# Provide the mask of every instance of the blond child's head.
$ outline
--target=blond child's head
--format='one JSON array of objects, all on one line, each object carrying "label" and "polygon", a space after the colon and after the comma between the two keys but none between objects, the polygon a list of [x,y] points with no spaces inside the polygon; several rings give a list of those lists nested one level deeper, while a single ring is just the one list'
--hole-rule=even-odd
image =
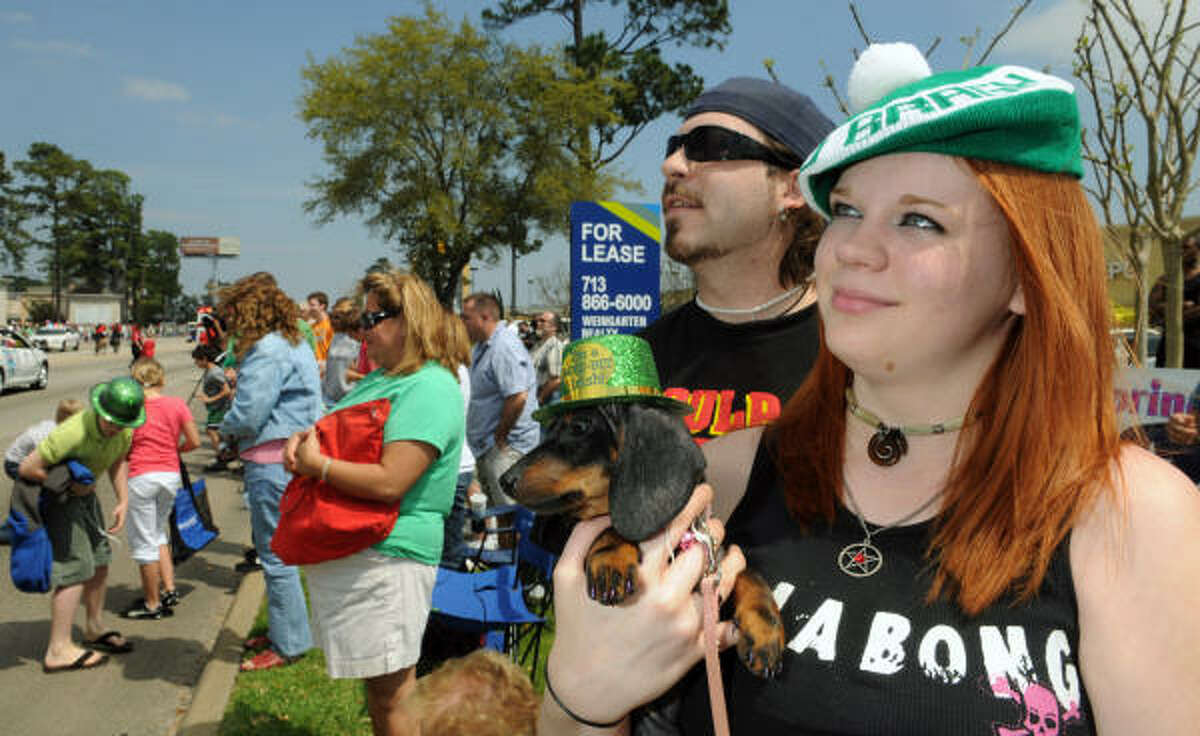
[{"label": "blond child's head", "polygon": [[78,412],[82,411],[84,407],[83,402],[77,399],[68,398],[60,401],[57,406],[56,410],[55,419],[56,423],[61,423]]},{"label": "blond child's head", "polygon": [[432,673],[418,680],[410,702],[421,736],[529,736],[534,735],[539,700],[526,673],[506,656],[489,649],[478,649],[463,657],[448,660]]},{"label": "blond child's head", "polygon": [[131,376],[145,388],[159,388],[165,384],[165,373],[161,364],[153,358],[139,358],[133,365],[131,369]]}]

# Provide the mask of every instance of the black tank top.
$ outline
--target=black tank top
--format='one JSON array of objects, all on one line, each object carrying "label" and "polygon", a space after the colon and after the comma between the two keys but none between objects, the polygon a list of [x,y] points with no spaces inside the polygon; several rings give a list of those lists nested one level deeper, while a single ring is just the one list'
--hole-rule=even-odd
[{"label": "black tank top", "polygon": [[[872,538],[884,557],[881,569],[871,577],[851,578],[836,564],[842,548],[865,538],[857,519],[842,507],[831,527],[820,521],[805,534],[792,521],[784,503],[783,485],[764,443],[760,443],[745,496],[728,523],[728,539],[744,548],[749,566],[765,576],[780,604],[786,629],[787,647],[782,677],[770,682],[753,677],[728,650],[721,659],[731,728],[734,734],[892,734],[1009,736],[1043,734],[1095,734],[1094,724],[1078,667],[1078,618],[1066,542],[1057,551],[1037,597],[1021,605],[1006,597],[974,617],[968,617],[951,602],[924,603],[931,576],[923,557],[932,525],[925,523],[889,529]],[[684,679],[680,724],[687,735],[713,733],[702,663]]]}]

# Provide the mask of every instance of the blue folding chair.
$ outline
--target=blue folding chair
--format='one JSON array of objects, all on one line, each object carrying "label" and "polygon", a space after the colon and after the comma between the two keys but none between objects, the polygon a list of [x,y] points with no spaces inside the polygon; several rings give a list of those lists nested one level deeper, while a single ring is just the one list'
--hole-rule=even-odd
[{"label": "blue folding chair", "polygon": [[[469,511],[469,519],[472,523],[472,527],[483,533],[476,540],[466,539],[459,542],[457,553],[452,557],[469,562],[471,569],[517,563],[517,551],[511,543],[511,537],[516,531],[515,526],[487,527],[486,520],[490,518],[503,519],[524,508],[515,504],[489,507],[482,511]],[[509,546],[502,546],[498,543],[492,546],[485,545],[486,540],[494,540],[505,543]],[[447,566],[444,559],[442,565]]]},{"label": "blue folding chair", "polygon": [[544,619],[528,610],[516,572],[516,565],[508,564],[477,572],[468,573],[441,567],[438,571],[433,596],[432,616],[439,617],[452,627],[460,630],[486,633],[486,646],[514,656],[519,627],[526,625],[542,626]]},{"label": "blue folding chair", "polygon": [[[527,508],[518,506],[516,511],[513,525],[517,534],[518,569],[526,600],[534,614],[544,618],[549,614],[553,604],[552,573],[559,557],[535,543],[532,532],[535,519],[534,513]],[[543,625],[521,627],[517,628],[517,638],[513,643],[515,660],[530,670],[531,676],[536,679],[536,670],[539,657]]]}]

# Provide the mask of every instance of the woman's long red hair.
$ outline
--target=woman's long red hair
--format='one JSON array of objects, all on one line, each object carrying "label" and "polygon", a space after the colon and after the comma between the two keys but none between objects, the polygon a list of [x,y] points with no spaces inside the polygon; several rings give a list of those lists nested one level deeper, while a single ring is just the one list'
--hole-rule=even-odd
[{"label": "woman's long red hair", "polygon": [[[1095,497],[1107,488],[1120,444],[1113,407],[1112,378],[1114,363],[1100,230],[1080,184],[1069,176],[1041,173],[1002,164],[969,160],[979,182],[993,197],[1009,221],[1016,273],[1023,290],[1026,314],[1017,320],[1000,353],[977,389],[967,414],[974,419],[960,437],[943,504],[927,554],[936,574],[927,598],[952,597],[967,614],[976,614],[1010,591],[1019,601],[1032,597],[1040,587],[1054,552]],[[775,424],[776,460],[784,477],[789,509],[801,525],[834,518],[841,487],[846,415],[844,392],[852,372],[826,349],[823,340],[815,366]]]}]

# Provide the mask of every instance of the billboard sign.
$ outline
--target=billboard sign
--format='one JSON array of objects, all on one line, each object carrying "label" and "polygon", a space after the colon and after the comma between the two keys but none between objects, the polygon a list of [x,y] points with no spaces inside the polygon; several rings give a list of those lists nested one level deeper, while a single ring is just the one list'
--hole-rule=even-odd
[{"label": "billboard sign", "polygon": [[571,204],[571,336],[572,340],[600,335],[634,333],[646,327],[658,317],[660,309],[660,207],[656,204],[640,204],[609,201],[576,201]]},{"label": "billboard sign", "polygon": [[180,239],[180,250],[181,256],[188,257],[199,257],[216,256],[218,251],[219,239],[208,237],[184,237]]},{"label": "billboard sign", "polygon": [[236,257],[240,255],[240,238],[226,236],[218,237],[193,237],[180,237],[180,254],[184,257]]}]

